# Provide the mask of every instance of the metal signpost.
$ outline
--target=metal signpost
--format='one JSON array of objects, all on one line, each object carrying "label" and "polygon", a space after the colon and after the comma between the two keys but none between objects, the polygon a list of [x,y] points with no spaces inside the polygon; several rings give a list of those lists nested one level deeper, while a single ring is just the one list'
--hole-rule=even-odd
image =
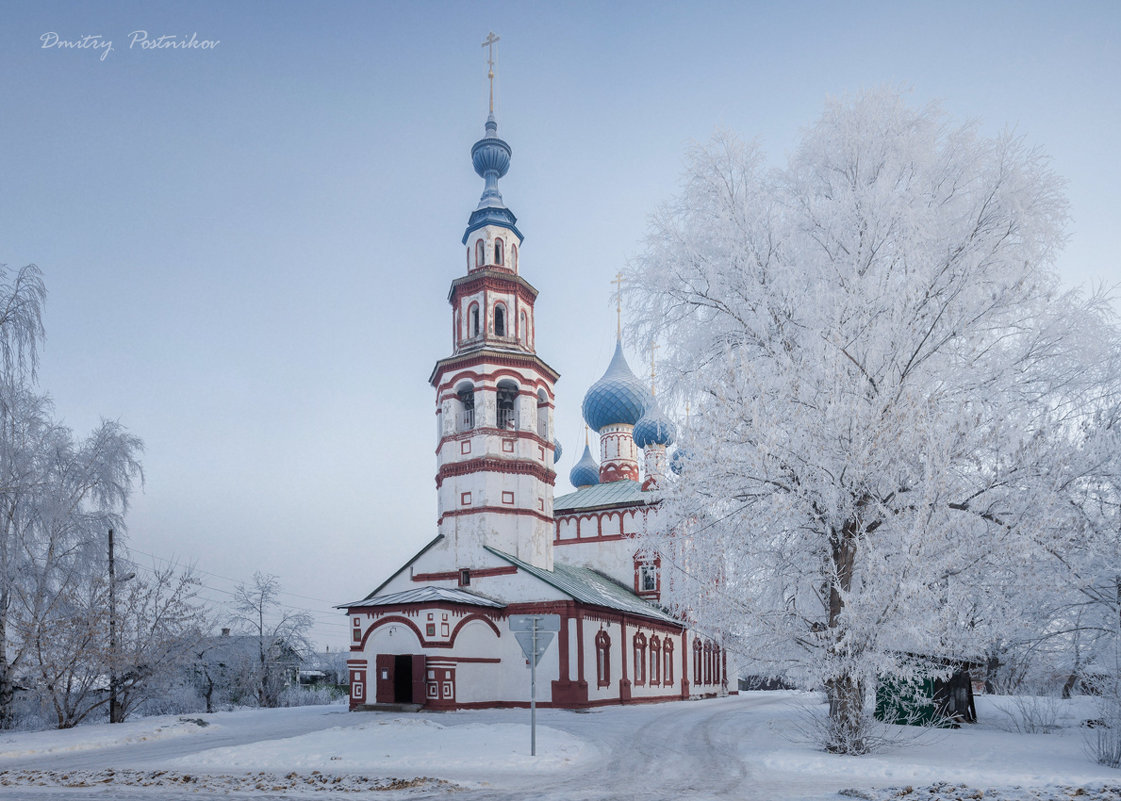
[{"label": "metal signpost", "polygon": [[510,628],[522,649],[531,669],[531,755],[536,756],[536,665],[560,628],[560,616],[555,614],[545,614],[543,615],[512,615],[509,620]]}]

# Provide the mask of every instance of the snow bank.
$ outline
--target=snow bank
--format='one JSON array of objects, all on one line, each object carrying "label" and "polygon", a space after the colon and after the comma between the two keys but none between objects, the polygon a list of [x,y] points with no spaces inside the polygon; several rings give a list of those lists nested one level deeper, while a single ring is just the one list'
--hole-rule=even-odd
[{"label": "snow bank", "polygon": [[169,761],[168,767],[178,770],[213,771],[295,771],[328,770],[335,774],[360,772],[381,775],[432,775],[490,779],[497,774],[553,772],[585,759],[590,751],[581,739],[552,727],[537,726],[537,757],[530,756],[530,726],[516,723],[466,723],[446,725],[426,716],[414,716],[386,718],[379,716],[357,726],[339,727],[295,737],[226,748],[215,748]]},{"label": "snow bank", "polygon": [[0,735],[0,759],[79,752],[163,739],[201,734],[208,724],[202,717],[161,716],[111,725],[94,724],[61,730],[50,730],[35,732],[8,732]]}]

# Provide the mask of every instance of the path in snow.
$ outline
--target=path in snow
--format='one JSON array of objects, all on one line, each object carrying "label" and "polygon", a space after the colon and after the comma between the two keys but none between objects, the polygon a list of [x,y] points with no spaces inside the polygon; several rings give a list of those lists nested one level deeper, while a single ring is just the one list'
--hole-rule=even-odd
[{"label": "path in snow", "polygon": [[[453,799],[457,801],[638,801],[732,799],[739,801],[839,800],[842,788],[856,788],[850,798],[887,799],[1036,801],[1051,798],[1117,801],[1118,773],[1092,764],[1083,751],[1085,700],[1064,703],[1061,730],[1046,735],[1021,735],[1002,730],[995,699],[979,699],[982,724],[926,735],[915,745],[861,758],[829,755],[796,738],[802,705],[816,696],[778,692],[693,702],[597,708],[585,712],[538,710],[538,758],[528,756],[528,710],[478,710],[438,714],[348,713],[340,707],[242,711],[201,717],[211,723],[203,726],[171,716],[111,726],[86,726],[62,732],[0,734],[0,797],[35,801],[94,801],[144,799],[163,801],[224,797],[268,800],[348,797],[344,791],[364,790],[402,780],[410,788],[376,793],[375,799]],[[1081,796],[1058,786],[1095,788]],[[426,776],[458,785],[411,781]]]}]

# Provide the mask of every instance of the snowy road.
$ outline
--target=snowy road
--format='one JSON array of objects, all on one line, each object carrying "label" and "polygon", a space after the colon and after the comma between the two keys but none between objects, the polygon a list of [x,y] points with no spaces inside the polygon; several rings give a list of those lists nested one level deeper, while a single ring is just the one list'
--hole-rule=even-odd
[{"label": "snowy road", "polygon": [[[1083,752],[1084,732],[1078,725],[1093,706],[1064,701],[1059,730],[1047,735],[1019,735],[1001,728],[999,699],[980,699],[981,725],[926,735],[916,744],[861,758],[826,755],[798,736],[807,703],[821,709],[818,696],[778,691],[702,701],[600,708],[584,712],[539,710],[537,758],[528,756],[528,710],[482,710],[437,714],[349,713],[339,706],[276,710],[246,710],[206,716],[207,726],[172,716],[131,722],[118,726],[94,725],[61,732],[19,732],[0,735],[0,798],[51,801],[241,798],[268,801],[354,797],[353,793],[323,790],[369,790],[372,784],[431,777],[410,789],[378,792],[377,799],[454,799],[458,801],[638,801],[732,799],[739,801],[837,801],[839,789],[915,786],[945,781],[1010,790],[996,797],[1016,800],[1061,797],[1044,788],[1116,783],[1118,773],[1091,763]],[[1017,786],[1040,788],[1044,795],[1024,795]]]}]

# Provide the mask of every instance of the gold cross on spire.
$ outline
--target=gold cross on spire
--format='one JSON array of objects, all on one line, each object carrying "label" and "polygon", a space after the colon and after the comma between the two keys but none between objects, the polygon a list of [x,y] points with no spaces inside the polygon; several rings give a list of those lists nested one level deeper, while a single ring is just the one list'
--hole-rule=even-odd
[{"label": "gold cross on spire", "polygon": [[494,106],[494,100],[493,83],[495,75],[494,72],[494,46],[500,39],[493,31],[488,33],[486,40],[481,45],[488,48],[488,77],[490,84],[490,92],[489,111],[493,114]]},{"label": "gold cross on spire", "polygon": [[656,394],[655,383],[656,372],[655,363],[655,354],[656,350],[659,346],[656,342],[652,342],[650,346],[651,352],[650,370],[651,382],[651,393],[652,395]]},{"label": "gold cross on spire", "polygon": [[612,282],[617,284],[617,289],[616,293],[617,297],[617,338],[621,341],[621,291],[623,279],[623,275],[620,271]]}]

